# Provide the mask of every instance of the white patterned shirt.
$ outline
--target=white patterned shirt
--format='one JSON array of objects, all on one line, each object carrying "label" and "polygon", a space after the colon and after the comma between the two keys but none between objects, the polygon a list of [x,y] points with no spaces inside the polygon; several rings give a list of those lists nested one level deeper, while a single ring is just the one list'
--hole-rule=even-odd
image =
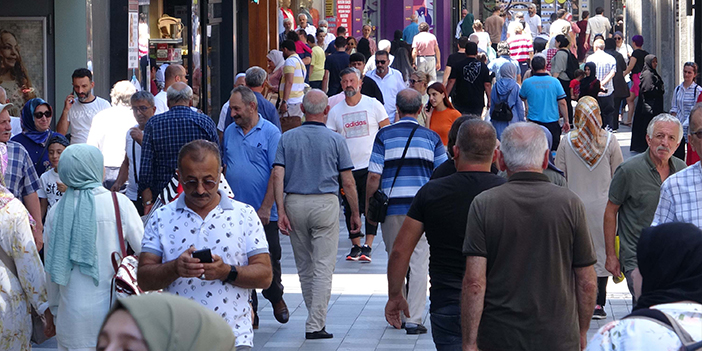
[{"label": "white patterned shirt", "polygon": [[[596,67],[596,77],[600,82],[604,81],[605,77],[616,72],[616,59],[612,56],[608,54],[603,50],[598,50],[593,54],[588,56],[586,62],[591,62],[595,63]],[[598,96],[602,97],[606,96],[610,96],[614,90],[613,83],[613,79],[609,79],[607,83],[602,85],[602,87],[608,90],[605,92],[599,92]]]},{"label": "white patterned shirt", "polygon": [[[250,206],[231,199],[220,191],[221,202],[203,219],[195,212],[186,206],[184,196],[158,209],[146,225],[142,245],[142,252],[152,253],[161,256],[164,263],[174,260],[192,245],[197,249],[211,248],[212,254],[220,256],[227,265],[247,266],[249,257],[269,252],[264,230],[255,210]],[[224,318],[232,328],[235,335],[237,346],[253,346],[253,332],[250,315],[249,295],[250,291],[219,280],[209,281],[196,278],[178,278],[164,290],[171,293],[189,298],[212,310]]]},{"label": "white patterned shirt", "polygon": [[673,222],[681,222],[690,223],[702,229],[702,181],[702,167],[700,161],[690,166],[672,175],[662,184],[659,202],[651,225],[653,226],[664,223]]}]

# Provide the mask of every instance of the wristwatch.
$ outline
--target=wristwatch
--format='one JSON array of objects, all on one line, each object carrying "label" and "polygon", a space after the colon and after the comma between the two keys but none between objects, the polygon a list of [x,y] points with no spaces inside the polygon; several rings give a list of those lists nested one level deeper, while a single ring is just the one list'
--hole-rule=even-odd
[{"label": "wristwatch", "polygon": [[287,104],[287,101],[286,100],[282,100],[281,103],[282,104]]},{"label": "wristwatch", "polygon": [[224,281],[224,283],[229,283],[233,284],[237,278],[238,274],[238,272],[235,265],[230,265],[231,269],[227,277]]}]

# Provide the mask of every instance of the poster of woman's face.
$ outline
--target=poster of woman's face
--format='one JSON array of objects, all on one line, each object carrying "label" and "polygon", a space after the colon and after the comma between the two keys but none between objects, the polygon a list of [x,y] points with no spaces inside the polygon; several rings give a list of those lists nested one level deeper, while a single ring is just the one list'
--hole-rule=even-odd
[{"label": "poster of woman's face", "polygon": [[45,94],[46,88],[46,56],[45,19],[41,17],[0,17],[0,86],[5,89],[7,97],[14,106],[9,113],[14,116],[19,116],[19,112],[26,101],[36,97],[46,98]]}]

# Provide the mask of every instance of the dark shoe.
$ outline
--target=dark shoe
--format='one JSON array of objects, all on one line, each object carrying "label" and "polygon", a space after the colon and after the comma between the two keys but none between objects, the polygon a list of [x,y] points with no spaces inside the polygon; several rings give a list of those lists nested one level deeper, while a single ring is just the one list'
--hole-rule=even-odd
[{"label": "dark shoe", "polygon": [[349,254],[349,255],[346,256],[346,260],[354,261],[358,261],[361,255],[362,250],[360,246],[354,245],[351,250]]},{"label": "dark shoe", "polygon": [[253,329],[256,330],[259,328],[259,317],[257,313],[257,312],[254,311],[254,315],[253,319],[252,324]]},{"label": "dark shoe", "polygon": [[606,319],[607,317],[607,315],[605,311],[602,306],[598,305],[596,305],[592,318],[592,319],[599,320]]},{"label": "dark shoe", "polygon": [[361,249],[361,253],[359,259],[357,260],[364,262],[371,262],[371,254],[372,248],[367,245],[364,245]]},{"label": "dark shoe", "polygon": [[426,327],[421,324],[419,324],[415,327],[405,327],[406,333],[409,334],[413,335],[416,334],[424,334],[428,331]]},{"label": "dark shoe", "polygon": [[287,323],[289,319],[289,312],[286,304],[284,300],[281,298],[281,300],[273,305],[274,315],[275,319],[279,322],[283,324]]},{"label": "dark shoe", "polygon": [[333,338],[333,334],[329,333],[325,331],[325,328],[322,328],[322,330],[314,332],[306,332],[306,336],[305,334],[306,339],[328,339]]}]

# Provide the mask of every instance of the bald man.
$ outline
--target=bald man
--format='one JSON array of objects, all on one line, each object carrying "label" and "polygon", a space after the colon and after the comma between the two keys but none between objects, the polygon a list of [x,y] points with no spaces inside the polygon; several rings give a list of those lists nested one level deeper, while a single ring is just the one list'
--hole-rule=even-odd
[{"label": "bald man", "polygon": [[175,83],[180,82],[184,82],[187,86],[188,81],[186,76],[187,72],[183,66],[178,64],[171,64],[166,68],[164,76],[165,82],[163,90],[158,93],[154,98],[154,103],[156,107],[156,111],[155,114],[160,114],[168,111],[169,107],[167,101],[167,91],[169,87]]}]

